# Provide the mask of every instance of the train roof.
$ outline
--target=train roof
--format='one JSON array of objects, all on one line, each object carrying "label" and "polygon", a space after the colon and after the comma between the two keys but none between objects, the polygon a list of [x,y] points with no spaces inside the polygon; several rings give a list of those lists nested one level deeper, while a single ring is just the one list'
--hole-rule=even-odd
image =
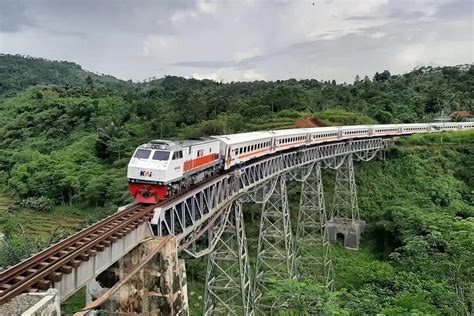
[{"label": "train roof", "polygon": [[332,132],[340,130],[338,129],[340,128],[335,126],[331,126],[329,127],[317,127],[309,128],[307,129],[309,133],[326,132]]},{"label": "train roof", "polygon": [[170,150],[168,151],[175,150],[179,150],[185,147],[213,142],[217,141],[212,138],[198,138],[200,139],[182,140],[152,140],[145,144],[140,145],[139,148],[153,149]]},{"label": "train roof", "polygon": [[285,136],[291,136],[296,135],[305,134],[309,133],[309,130],[306,128],[300,128],[298,129],[289,129],[270,131],[270,133],[274,136],[278,137]]},{"label": "train roof", "polygon": [[273,137],[289,136],[294,135],[298,135],[308,133],[309,130],[305,128],[297,128],[295,129],[289,129],[268,131],[252,132],[242,133],[236,134],[220,135],[212,136],[212,138],[218,139],[225,143],[229,145],[245,142],[250,142],[254,141],[263,140]]},{"label": "train roof", "polygon": [[272,137],[274,135],[269,132],[263,131],[265,132],[251,132],[235,134],[221,135],[211,136],[211,137],[219,140],[229,145],[235,144],[238,143],[254,141],[267,139]]}]

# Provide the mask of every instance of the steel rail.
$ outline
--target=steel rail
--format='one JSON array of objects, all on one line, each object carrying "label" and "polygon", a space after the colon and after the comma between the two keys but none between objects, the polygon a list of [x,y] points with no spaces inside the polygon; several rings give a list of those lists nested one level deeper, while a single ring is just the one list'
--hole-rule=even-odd
[{"label": "steel rail", "polygon": [[[57,252],[65,248],[65,247],[72,246],[80,240],[84,236],[90,234],[107,225],[111,225],[111,221],[123,216],[123,213],[116,213],[106,218],[95,224],[84,229],[69,237],[58,242],[36,254],[31,259],[36,259],[39,261],[47,258],[51,256],[51,252]],[[35,262],[28,262],[32,260],[27,259],[8,269],[0,274],[0,289],[2,284],[6,283],[8,279],[17,275],[27,268],[34,268]],[[132,205],[130,209],[125,211],[130,212],[134,209],[140,207],[137,205]]]},{"label": "steel rail", "polygon": [[[133,205],[128,209],[109,217],[94,225],[56,244],[35,256],[22,262],[1,274],[3,282],[0,284],[0,288],[4,289],[0,294],[0,305],[16,296],[35,287],[42,289],[49,288],[52,282],[60,280],[63,273],[70,273],[70,268],[79,266],[81,261],[87,261],[90,256],[95,256],[96,252],[102,250],[124,236],[124,232],[126,233],[130,231],[132,226],[136,226],[151,218],[155,206]],[[36,267],[42,267],[34,271],[30,271]],[[9,284],[12,280],[15,282]]]}]

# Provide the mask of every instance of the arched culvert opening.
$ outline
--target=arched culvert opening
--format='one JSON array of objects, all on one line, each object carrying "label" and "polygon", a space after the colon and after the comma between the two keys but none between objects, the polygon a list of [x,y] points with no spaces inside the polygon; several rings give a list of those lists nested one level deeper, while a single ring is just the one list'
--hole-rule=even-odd
[{"label": "arched culvert opening", "polygon": [[343,233],[337,233],[336,236],[336,240],[337,244],[344,245],[344,241],[345,237]]}]

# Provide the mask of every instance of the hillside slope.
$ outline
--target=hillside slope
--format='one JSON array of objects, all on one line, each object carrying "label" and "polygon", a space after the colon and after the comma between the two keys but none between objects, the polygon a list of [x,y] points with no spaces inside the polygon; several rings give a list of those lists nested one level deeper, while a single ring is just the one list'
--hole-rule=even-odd
[{"label": "hillside slope", "polygon": [[85,83],[86,78],[90,76],[93,80],[102,84],[109,85],[117,87],[124,84],[124,82],[111,76],[105,75],[98,75],[82,69],[82,67],[76,63],[64,61],[53,61],[41,58],[28,57],[17,55],[0,54],[0,98],[12,95],[18,92],[22,91],[31,86],[40,85],[48,85],[52,84],[59,85],[63,84],[78,85]]}]

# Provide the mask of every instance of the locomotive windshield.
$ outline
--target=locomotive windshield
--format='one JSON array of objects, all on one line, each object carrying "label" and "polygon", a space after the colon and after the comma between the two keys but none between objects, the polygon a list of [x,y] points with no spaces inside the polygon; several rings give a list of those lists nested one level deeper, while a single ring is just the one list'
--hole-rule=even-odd
[{"label": "locomotive windshield", "polygon": [[143,159],[148,159],[150,155],[151,151],[151,150],[142,149],[138,149],[135,153],[134,158]]},{"label": "locomotive windshield", "polygon": [[152,158],[153,160],[166,161],[169,159],[170,153],[171,152],[165,151],[160,151],[156,150]]}]

